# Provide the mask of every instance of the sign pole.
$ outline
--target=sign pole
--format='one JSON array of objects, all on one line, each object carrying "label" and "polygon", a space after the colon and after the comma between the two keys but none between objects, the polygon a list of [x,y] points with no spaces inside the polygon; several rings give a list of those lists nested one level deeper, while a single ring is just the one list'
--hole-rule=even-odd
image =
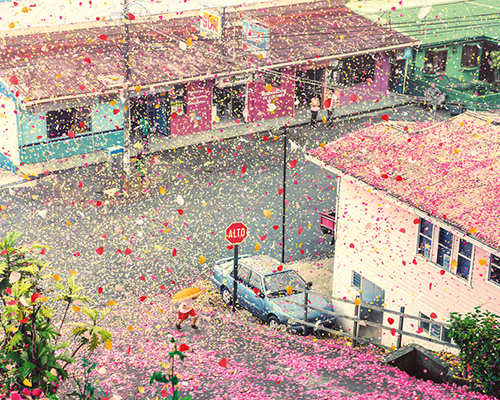
[{"label": "sign pole", "polygon": [[288,126],[286,125],[284,126],[283,141],[283,192],[282,215],[282,251],[281,262],[284,263],[285,261],[285,250],[286,228],[286,224],[285,226],[286,220],[286,169],[287,153],[288,131]]},{"label": "sign pole", "polygon": [[237,269],[238,263],[238,250],[239,246],[235,244],[234,249],[234,254],[233,273],[234,279],[233,286],[233,290],[232,309],[233,313],[235,312],[236,308],[237,290],[238,272],[238,267]]}]

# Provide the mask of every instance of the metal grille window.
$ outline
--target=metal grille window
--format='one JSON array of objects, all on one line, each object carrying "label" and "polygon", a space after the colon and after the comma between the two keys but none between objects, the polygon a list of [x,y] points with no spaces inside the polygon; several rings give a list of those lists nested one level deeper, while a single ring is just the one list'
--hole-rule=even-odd
[{"label": "metal grille window", "polygon": [[274,87],[278,87],[282,85],[281,84],[282,73],[281,69],[273,69],[271,70],[266,72],[265,75],[265,84],[268,85],[268,84]]},{"label": "metal grille window", "polygon": [[[428,333],[433,337],[437,339],[441,339],[441,326],[439,325],[429,323],[431,322],[426,322],[420,321],[420,327],[424,332]],[[430,318],[426,315],[422,313],[420,313],[420,317],[422,318],[430,321]]]},{"label": "metal grille window", "polygon": [[80,108],[74,108],[59,110],[48,111],[46,114],[46,121],[47,135],[49,139],[53,139],[68,135],[70,131],[75,135],[84,133],[91,132],[91,119],[90,108],[86,107],[82,107]]},{"label": "metal grille window", "polygon": [[500,286],[500,257],[493,255],[491,256],[490,267],[489,280],[494,283]]},{"label": "metal grille window", "polygon": [[431,259],[432,240],[433,230],[433,224],[423,219],[421,221],[419,235],[419,245],[418,254],[422,255],[425,258],[429,260]]},{"label": "metal grille window", "polygon": [[438,249],[436,263],[441,266],[445,269],[449,270],[451,265],[451,257],[453,238],[453,234],[450,232],[440,227],[438,238]]},{"label": "metal grille window", "polygon": [[470,44],[468,45],[463,45],[462,49],[461,66],[463,68],[474,68],[478,67],[479,49],[477,44]]},{"label": "metal grille window", "polygon": [[360,274],[354,271],[353,270],[352,281],[352,286],[359,289],[361,288],[361,280],[362,278]]},{"label": "metal grille window", "polygon": [[443,73],[446,71],[447,53],[448,52],[445,48],[444,50],[434,51],[436,50],[426,50],[425,54],[424,63],[425,61],[423,73],[430,74]]},{"label": "metal grille window", "polygon": [[464,239],[460,239],[459,245],[458,260],[456,275],[465,279],[469,279],[470,270],[472,263],[473,247],[472,243],[468,242]]}]

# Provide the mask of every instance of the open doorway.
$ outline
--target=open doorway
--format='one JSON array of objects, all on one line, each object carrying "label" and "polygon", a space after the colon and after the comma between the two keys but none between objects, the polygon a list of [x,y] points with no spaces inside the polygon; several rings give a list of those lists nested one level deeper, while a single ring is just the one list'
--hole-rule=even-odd
[{"label": "open doorway", "polygon": [[314,68],[304,71],[300,70],[296,70],[295,93],[295,105],[299,107],[309,107],[311,100],[314,96],[318,97],[321,104],[321,96],[323,83],[323,79],[325,68]]},{"label": "open doorway", "polygon": [[213,87],[213,104],[217,116],[220,122],[224,122],[233,121],[237,119],[244,120],[244,114],[246,99],[246,85],[233,85],[235,86],[219,87]]}]

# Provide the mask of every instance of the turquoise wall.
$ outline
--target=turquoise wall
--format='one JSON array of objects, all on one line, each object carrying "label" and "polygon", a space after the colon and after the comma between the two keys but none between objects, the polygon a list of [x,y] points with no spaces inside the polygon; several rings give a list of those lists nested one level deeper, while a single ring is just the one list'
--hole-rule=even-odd
[{"label": "turquoise wall", "polygon": [[[415,59],[413,65],[413,74],[415,78],[434,80],[440,78],[435,75],[431,75],[423,74],[424,63],[426,62],[425,57],[425,53],[426,49],[441,49],[445,47],[448,49],[448,55],[445,74],[446,77],[460,79],[464,82],[469,82],[474,80],[478,80],[479,76],[480,60],[482,56],[482,49],[478,49],[479,51],[478,55],[479,55],[478,67],[473,69],[465,69],[460,66],[461,62],[462,52],[464,42],[453,46],[452,42],[447,44],[427,46],[423,47],[421,52],[415,52]],[[453,55],[453,48],[457,47],[457,52]],[[477,43],[475,42],[467,42],[467,44]],[[480,44],[482,42],[476,42]]]},{"label": "turquoise wall", "polygon": [[[34,163],[84,154],[123,144],[123,105],[119,100],[113,106],[109,102],[101,103],[97,100],[91,107],[92,131],[79,135],[74,138],[65,137],[54,140],[48,140],[46,127],[45,112],[32,114],[29,110],[20,110],[19,125],[19,145],[34,145],[20,148],[20,162],[27,164]],[[114,110],[119,110],[115,115]]]}]

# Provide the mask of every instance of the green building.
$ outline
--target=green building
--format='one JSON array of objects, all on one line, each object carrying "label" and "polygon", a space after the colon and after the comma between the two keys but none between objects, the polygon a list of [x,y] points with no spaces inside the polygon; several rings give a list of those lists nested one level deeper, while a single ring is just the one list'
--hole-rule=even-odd
[{"label": "green building", "polygon": [[412,7],[410,2],[394,2],[390,4],[375,1],[363,10],[356,1],[349,4],[352,9],[362,13],[367,17],[384,25],[413,37],[420,44],[405,54],[395,53],[392,60],[391,73],[392,89],[397,91],[419,96],[433,83],[446,95],[446,101],[459,103],[468,109],[500,109],[500,64],[497,69],[492,62],[492,52],[500,50],[500,0],[472,0],[472,1],[444,2],[430,6],[416,5]]}]

